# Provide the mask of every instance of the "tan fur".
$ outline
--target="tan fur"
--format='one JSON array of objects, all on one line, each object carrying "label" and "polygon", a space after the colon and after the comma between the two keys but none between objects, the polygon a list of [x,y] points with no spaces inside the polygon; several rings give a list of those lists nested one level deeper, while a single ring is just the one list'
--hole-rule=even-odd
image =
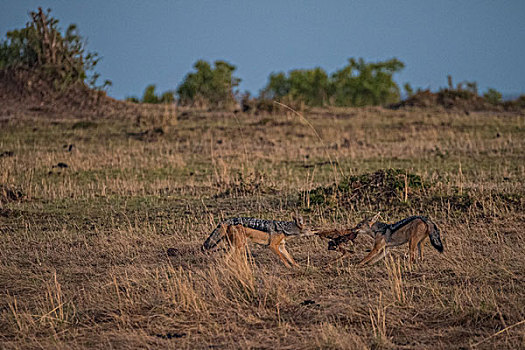
[{"label": "tan fur", "polygon": [[[373,248],[366,257],[359,262],[358,266],[362,266],[369,263],[374,264],[386,256],[386,249],[395,246],[402,245],[408,242],[409,246],[409,252],[410,262],[414,261],[416,257],[416,247],[422,260],[423,254],[422,243],[428,236],[430,228],[422,219],[416,219],[392,233],[387,242],[386,236],[379,234],[374,237],[374,244]],[[374,223],[370,222],[370,228]]]},{"label": "tan fur", "polygon": [[287,267],[298,266],[298,265],[286,249],[285,244],[285,240],[286,236],[283,234],[271,234],[261,231],[245,227],[241,225],[224,225],[220,228],[225,230],[225,236],[231,244],[239,253],[244,252],[248,241],[258,244],[267,245],[271,251],[275,253]]}]

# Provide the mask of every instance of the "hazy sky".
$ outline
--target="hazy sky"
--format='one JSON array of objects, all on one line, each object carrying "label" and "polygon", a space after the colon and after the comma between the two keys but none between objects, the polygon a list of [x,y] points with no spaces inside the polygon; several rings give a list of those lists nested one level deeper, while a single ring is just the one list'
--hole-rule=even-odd
[{"label": "hazy sky", "polygon": [[525,93],[525,1],[426,1],[422,0],[400,1],[245,1],[153,0],[146,1],[120,0],[60,1],[0,0],[0,33],[3,37],[8,30],[21,27],[29,20],[28,11],[38,7],[51,8],[64,30],[71,23],[78,24],[81,35],[88,38],[88,50],[99,52],[103,59],[97,67],[103,78],[114,81],[108,93],[117,98],[141,94],[147,84],[155,83],[160,91],[176,88],[198,59],[209,60],[223,59],[239,67],[235,74],[242,79],[241,88],[256,94],[266,83],[270,72],[320,66],[330,73],[346,64],[348,57],[361,57],[373,61],[397,57],[407,66],[395,79],[400,83],[409,82],[415,87],[436,89],[446,85],[448,73],[452,75],[456,83],[464,80],[477,81],[481,90],[493,87],[505,93]]}]

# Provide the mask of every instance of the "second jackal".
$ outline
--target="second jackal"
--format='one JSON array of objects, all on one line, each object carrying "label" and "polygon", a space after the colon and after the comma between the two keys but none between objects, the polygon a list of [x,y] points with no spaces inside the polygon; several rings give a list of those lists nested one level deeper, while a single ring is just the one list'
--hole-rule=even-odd
[{"label": "second jackal", "polygon": [[433,247],[443,253],[443,245],[441,241],[440,232],[436,224],[428,218],[424,216],[412,216],[404,219],[393,224],[389,224],[377,221],[377,216],[371,219],[365,219],[358,224],[352,229],[350,234],[339,237],[334,239],[329,242],[329,250],[336,250],[341,245],[353,240],[360,233],[367,234],[374,239],[374,245],[370,253],[357,265],[361,266],[370,263],[375,263],[385,257],[387,248],[401,245],[409,243],[410,262],[414,260],[416,256],[416,247],[422,260],[423,255],[423,241],[428,236]]}]

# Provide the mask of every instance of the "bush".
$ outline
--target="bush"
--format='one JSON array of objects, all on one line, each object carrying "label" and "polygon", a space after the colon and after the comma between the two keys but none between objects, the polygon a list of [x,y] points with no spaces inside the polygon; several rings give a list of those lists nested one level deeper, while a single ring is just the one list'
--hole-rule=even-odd
[{"label": "bush", "polygon": [[241,80],[233,76],[236,67],[224,61],[219,60],[214,62],[214,69],[207,61],[200,60],[193,65],[197,72],[189,73],[178,87],[177,92],[181,104],[186,105],[209,105],[217,107],[225,107],[229,105],[235,104],[235,94],[233,89],[238,86]]},{"label": "bush", "polygon": [[159,101],[161,103],[170,104],[175,102],[175,93],[172,91],[166,91],[160,96]]},{"label": "bush", "polygon": [[175,101],[174,91],[167,91],[163,93],[160,97],[156,94],[156,87],[154,84],[150,84],[145,88],[142,99],[135,96],[126,97],[126,101],[136,103],[144,103],[157,104],[162,103],[168,104],[176,102]]},{"label": "bush", "polygon": [[502,94],[496,90],[492,88],[489,88],[484,94],[483,96],[487,102],[492,103],[490,104],[496,105],[501,104],[502,100]]},{"label": "bush", "polygon": [[[27,23],[25,28],[11,31],[6,34],[6,39],[0,42],[0,69],[24,69],[33,71],[41,76],[54,82],[55,88],[63,88],[76,83],[86,83],[93,87],[97,87],[96,82],[100,76],[93,70],[99,61],[98,54],[85,51],[85,41],[78,33],[76,25],[72,24],[67,28],[66,32],[62,34],[58,26],[59,21],[50,16],[50,9],[45,14],[40,7],[37,12],[30,12],[32,21]],[[107,79],[99,88],[103,88],[111,84]]]},{"label": "bush", "polygon": [[141,102],[144,103],[152,103],[154,104],[159,103],[159,99],[155,92],[156,86],[152,84],[147,86],[143,94],[143,96]]},{"label": "bush", "polygon": [[262,94],[267,98],[282,100],[287,96],[291,101],[302,102],[310,106],[322,106],[328,103],[328,99],[330,94],[330,82],[327,73],[322,69],[318,67],[311,70],[294,70],[289,73],[289,77],[286,77],[283,72],[270,75],[268,86],[264,89]]},{"label": "bush", "polygon": [[287,77],[283,72],[271,74],[267,85],[261,92],[261,97],[279,100],[301,101],[310,106],[334,105],[343,106],[384,105],[400,101],[400,90],[397,84],[392,79],[393,74],[404,68],[404,64],[395,58],[384,62],[367,63],[362,59],[350,58],[348,65],[337,71],[329,77],[323,69],[317,68],[310,70],[292,70]]},{"label": "bush", "polygon": [[343,178],[339,183],[335,183],[329,186],[323,186],[316,188],[309,193],[309,203],[317,205],[326,205],[330,206],[337,205],[361,205],[363,201],[377,208],[388,205],[404,203],[404,195],[405,191],[411,194],[410,198],[419,193],[423,188],[423,183],[420,176],[401,169],[384,169],[372,173],[368,173],[356,176],[351,176]]},{"label": "bush", "polygon": [[348,65],[333,74],[332,78],[334,86],[334,101],[336,105],[341,106],[385,105],[399,101],[400,97],[400,90],[397,84],[393,81],[392,77],[394,73],[398,72],[404,68],[404,63],[394,58],[388,61],[372,63],[367,63],[362,59],[356,60],[351,58]]},{"label": "bush", "polygon": [[447,75],[448,83],[448,88],[442,88],[437,92],[438,100],[444,104],[449,104],[456,100],[472,100],[478,97],[478,91],[477,82],[471,81],[473,82],[465,81],[461,82],[457,84],[455,89],[452,82],[452,77]]},{"label": "bush", "polygon": [[438,99],[443,101],[448,100],[458,100],[456,99],[465,100],[471,100],[478,96],[471,91],[459,88],[457,89],[442,89],[438,91]]},{"label": "bush", "polygon": [[403,87],[405,91],[405,93],[407,97],[408,98],[413,97],[415,93],[411,85],[408,82],[404,84]]},{"label": "bush", "polygon": [[140,101],[138,97],[134,96],[129,96],[125,98],[126,101],[134,103],[140,103]]},{"label": "bush", "polygon": [[516,106],[520,108],[525,108],[525,95],[520,95],[517,99],[513,101]]},{"label": "bush", "polygon": [[[261,114],[268,113],[270,114],[283,112],[284,108],[275,103],[272,99],[265,97],[261,96],[257,98],[252,98],[249,92],[242,95],[241,102],[241,108],[242,112],[247,113],[251,113],[256,115]],[[291,107],[297,110],[296,106]]]},{"label": "bush", "polygon": [[282,99],[284,96],[288,95],[291,89],[291,82],[284,72],[280,72],[278,73],[270,73],[269,80],[267,85],[261,92],[261,97],[269,99],[273,99],[278,100]]}]

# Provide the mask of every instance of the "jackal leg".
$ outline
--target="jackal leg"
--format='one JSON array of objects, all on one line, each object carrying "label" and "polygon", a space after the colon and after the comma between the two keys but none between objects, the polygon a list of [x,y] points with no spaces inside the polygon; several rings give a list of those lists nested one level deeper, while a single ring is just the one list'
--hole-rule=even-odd
[{"label": "jackal leg", "polygon": [[423,259],[423,255],[422,246],[424,243],[425,238],[427,237],[426,233],[425,233],[420,234],[419,232],[410,237],[409,244],[410,262],[413,262],[416,258],[416,248],[418,249],[420,261],[421,260]]},{"label": "jackal leg", "polygon": [[423,254],[424,240],[422,240],[418,243],[417,247],[418,246],[419,257],[422,262],[423,258]]},{"label": "jackal leg", "polygon": [[286,266],[286,267],[290,268],[291,266],[289,262],[286,257],[280,249],[281,242],[284,238],[284,235],[275,235],[270,238],[270,242],[269,247],[281,260]]},{"label": "jackal leg", "polygon": [[299,266],[287,250],[285,246],[285,240],[283,239],[280,244],[278,248],[280,252],[281,252],[291,265],[295,266]]},{"label": "jackal leg", "polygon": [[416,256],[416,249],[418,245],[418,244],[417,240],[412,237],[411,236],[409,243],[409,262],[411,263],[415,260]]},{"label": "jackal leg", "polygon": [[380,250],[379,254],[374,257],[369,263],[371,265],[372,265],[385,258],[387,253],[387,249],[386,246],[381,249]]},{"label": "jackal leg", "polygon": [[227,234],[226,233],[227,238],[233,249],[239,253],[244,252],[246,248],[247,242],[247,238],[244,229],[240,224],[236,226],[228,226],[226,230]]},{"label": "jackal leg", "polygon": [[386,254],[386,243],[384,237],[378,237],[375,239],[375,243],[373,248],[367,256],[360,262],[359,262],[358,266],[362,266],[370,262],[374,263],[378,261],[383,258]]}]

